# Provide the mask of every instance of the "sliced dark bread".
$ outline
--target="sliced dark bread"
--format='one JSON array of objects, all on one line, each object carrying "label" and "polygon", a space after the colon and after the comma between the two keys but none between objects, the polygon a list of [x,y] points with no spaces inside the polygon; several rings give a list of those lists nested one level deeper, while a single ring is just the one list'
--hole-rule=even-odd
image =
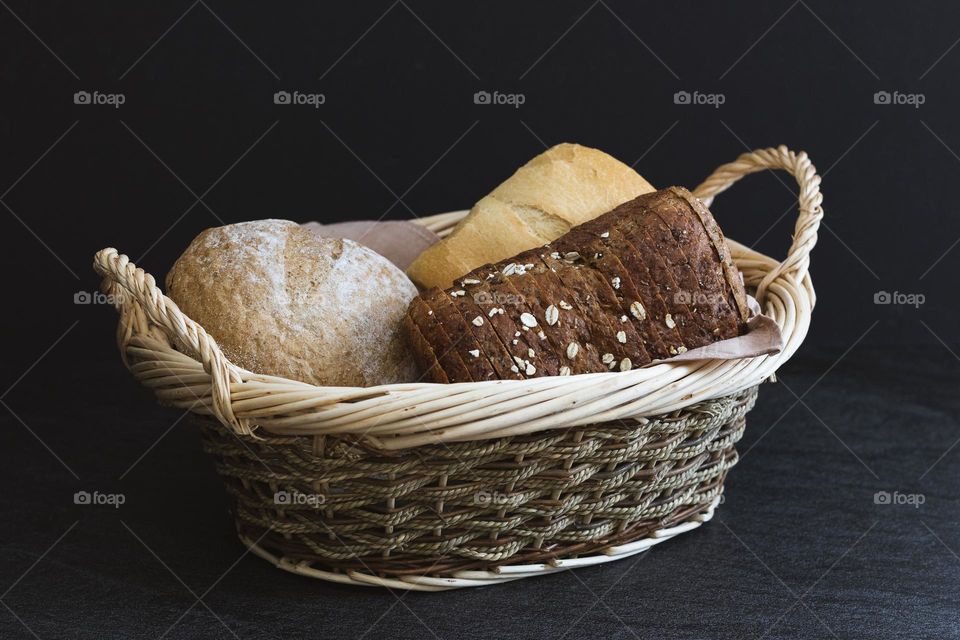
[{"label": "sliced dark bread", "polygon": [[704,315],[698,311],[696,301],[702,293],[696,277],[679,245],[661,219],[654,212],[647,210],[644,216],[644,228],[647,235],[652,241],[657,254],[666,265],[667,270],[675,284],[673,300],[676,305],[682,305],[686,314],[684,325],[690,330],[685,337],[685,346],[690,349],[702,346],[714,342],[717,319],[711,315]]},{"label": "sliced dark bread", "polygon": [[451,383],[474,381],[465,364],[458,354],[458,350],[454,342],[446,332],[428,301],[433,295],[444,295],[440,289],[434,289],[427,292],[428,295],[415,298],[411,301],[408,312],[423,336],[432,347],[437,360]]},{"label": "sliced dark bread", "polygon": [[[488,324],[493,328],[501,343],[510,356],[512,363],[509,370],[526,378],[536,376],[539,369],[536,365],[527,368],[526,363],[529,359],[528,353],[531,346],[527,342],[527,332],[522,331],[518,318],[520,314],[515,308],[519,294],[504,286],[492,287],[490,283],[497,277],[498,271],[494,265],[485,265],[465,277],[477,280],[481,283],[471,287],[474,302],[479,310],[478,315],[468,319],[476,325],[482,326]],[[509,307],[511,312],[507,313]]]},{"label": "sliced dark bread", "polygon": [[570,367],[572,374],[592,372],[602,370],[601,355],[594,343],[594,339],[591,332],[590,311],[578,292],[584,290],[585,284],[575,269],[562,274],[550,268],[545,261],[546,255],[538,250],[533,271],[554,290],[563,292],[556,304],[559,310],[558,333],[563,337],[561,357],[566,366]]},{"label": "sliced dark bread", "polygon": [[451,301],[461,315],[466,326],[473,334],[500,379],[525,379],[515,366],[513,357],[501,340],[496,331],[492,322],[488,319],[478,325],[475,320],[478,316],[487,317],[485,312],[475,303],[475,298],[483,299],[482,289],[479,285],[479,281],[471,281],[465,283],[461,282],[461,289],[455,289],[450,292]]},{"label": "sliced dark bread", "polygon": [[715,324],[712,330],[714,335],[727,334],[738,331],[737,324],[737,314],[729,308],[733,301],[727,286],[721,265],[715,260],[706,259],[712,252],[709,239],[704,228],[692,216],[684,215],[675,202],[669,202],[664,206],[651,209],[651,213],[658,216],[669,230],[684,257],[696,280],[701,295],[693,301],[695,313],[701,318],[705,316],[713,317]]},{"label": "sliced dark bread", "polygon": [[749,312],[741,279],[722,235],[708,210],[686,190],[673,188],[642,196],[574,229],[545,247],[519,253],[513,259],[475,270],[445,292],[432,288],[411,304],[401,329],[408,335],[418,363],[430,379],[454,382],[591,372],[632,368],[744,332]]},{"label": "sliced dark bread", "polygon": [[655,321],[656,311],[662,309],[666,312],[666,306],[659,296],[659,288],[655,284],[642,258],[642,254],[618,230],[617,225],[607,225],[606,230],[580,227],[585,231],[594,235],[599,246],[598,251],[616,258],[622,266],[623,274],[616,290],[621,302],[623,313],[620,320],[630,322],[641,337],[650,360],[666,357],[669,352],[669,345],[680,342],[679,332]]},{"label": "sliced dark bread", "polygon": [[[621,268],[606,262],[601,265],[594,265],[580,257],[573,260],[569,258],[574,252],[555,252],[545,257],[563,278],[574,277],[579,278],[582,283],[580,302],[590,308],[587,322],[590,327],[593,343],[597,347],[604,370],[616,370],[626,358],[630,367],[639,366],[646,362],[639,349],[643,345],[639,335],[631,324],[619,321],[623,314],[620,301],[609,282]],[[550,243],[551,251],[555,251],[557,243]],[[622,330],[624,342],[617,337]],[[562,256],[559,259],[555,257],[558,253]]]},{"label": "sliced dark bread", "polygon": [[[628,315],[640,333],[646,336],[654,359],[669,358],[672,350],[683,344],[677,327],[670,327],[657,320],[668,314],[668,308],[660,293],[660,288],[656,282],[640,252],[616,226],[611,224],[609,250],[618,256],[625,267],[633,284],[634,292],[632,300],[625,300]],[[634,302],[640,302],[639,306],[634,306]]]},{"label": "sliced dark bread", "polygon": [[[573,230],[558,241],[551,243],[562,255],[567,255],[574,251],[573,246],[581,247],[579,261],[583,262],[582,274],[590,276],[595,283],[594,290],[601,304],[608,313],[607,317],[612,347],[602,357],[610,370],[621,367],[625,370],[647,364],[653,359],[645,344],[650,339],[641,336],[629,317],[629,301],[625,302],[625,294],[628,300],[635,298],[637,294],[628,278],[627,269],[619,259],[605,247],[599,234],[594,235],[590,230],[579,228]],[[610,361],[609,354],[613,354],[616,363]]]},{"label": "sliced dark bread", "polygon": [[441,324],[449,337],[457,337],[456,349],[460,357],[474,381],[492,380],[499,379],[494,366],[487,355],[491,350],[477,340],[474,332],[470,330],[471,324],[464,319],[452,301],[451,294],[442,291],[442,295],[431,296],[430,304]]},{"label": "sliced dark bread", "polygon": [[528,346],[527,352],[518,363],[530,376],[531,368],[543,371],[543,375],[559,375],[562,363],[547,334],[546,310],[545,295],[535,284],[534,275],[525,273],[527,263],[509,261],[495,265],[497,269],[494,276],[487,281],[493,290],[501,290],[514,297],[499,307],[516,323]]},{"label": "sliced dark bread", "polygon": [[422,379],[436,383],[449,383],[448,378],[440,365],[430,344],[423,336],[410,314],[406,314],[402,320],[401,329],[405,334],[410,344],[415,363],[422,375]]},{"label": "sliced dark bread", "polygon": [[536,334],[547,339],[552,353],[558,357],[558,370],[561,375],[574,374],[597,370],[600,363],[596,349],[591,353],[588,347],[590,336],[582,309],[568,299],[572,299],[571,291],[555,273],[549,270],[541,257],[544,247],[518,254],[515,259],[524,273],[509,276],[517,289],[523,295],[534,317],[539,323]]},{"label": "sliced dark bread", "polygon": [[[711,213],[702,202],[687,190],[681,187],[671,187],[666,190],[675,197],[685,200],[692,211],[700,220],[711,242],[712,247],[720,261],[733,303],[733,308],[737,311],[742,324],[748,320],[750,313],[740,273],[734,263],[724,236]],[[653,192],[650,196],[663,192]],[[658,201],[651,198],[652,203]]]}]

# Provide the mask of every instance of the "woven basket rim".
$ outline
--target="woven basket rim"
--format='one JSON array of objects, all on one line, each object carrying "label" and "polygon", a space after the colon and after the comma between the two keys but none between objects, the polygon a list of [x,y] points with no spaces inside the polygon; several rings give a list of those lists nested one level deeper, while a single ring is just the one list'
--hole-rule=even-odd
[{"label": "woven basket rim", "polygon": [[[116,337],[125,365],[142,384],[152,389],[161,402],[214,417],[239,434],[250,435],[258,428],[277,435],[322,436],[328,434],[360,436],[377,449],[401,449],[430,443],[481,440],[615,420],[635,419],[673,412],[696,403],[742,391],[769,378],[796,351],[808,331],[815,296],[808,268],[823,212],[819,175],[804,151],[797,153],[783,146],[752,151],[719,168],[693,191],[708,207],[716,196],[746,175],[768,169],[786,170],[799,185],[799,212],[790,249],[782,262],[728,239],[731,255],[765,312],[779,324],[785,345],[777,354],[734,360],[667,361],[633,371],[449,384],[416,382],[364,388],[325,387],[247,371],[229,362],[211,336],[159,290],[153,277],[111,247],[95,255],[94,265],[121,316]],[[445,236],[467,211],[452,211],[415,221]]]}]

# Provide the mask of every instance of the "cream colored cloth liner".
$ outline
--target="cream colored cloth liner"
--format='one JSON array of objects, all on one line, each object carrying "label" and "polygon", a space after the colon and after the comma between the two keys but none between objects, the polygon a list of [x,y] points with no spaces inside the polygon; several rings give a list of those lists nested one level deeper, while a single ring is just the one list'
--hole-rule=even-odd
[{"label": "cream colored cloth liner", "polygon": [[326,237],[350,239],[373,250],[389,260],[405,272],[419,254],[440,240],[438,235],[424,226],[407,221],[367,221],[351,221],[328,224],[316,222],[306,222],[303,226]]}]

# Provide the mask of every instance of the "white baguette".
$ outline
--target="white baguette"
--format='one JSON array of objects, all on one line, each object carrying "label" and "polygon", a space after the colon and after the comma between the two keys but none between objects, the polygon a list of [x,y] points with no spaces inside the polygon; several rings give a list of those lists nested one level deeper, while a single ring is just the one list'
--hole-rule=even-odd
[{"label": "white baguette", "polygon": [[594,218],[639,195],[656,190],[630,167],[601,151],[575,144],[565,143],[553,147],[532,159],[493,191],[478,202],[447,238],[424,251],[409,267],[407,274],[421,288],[451,286],[455,278],[485,264],[498,261],[556,239],[573,227]]}]

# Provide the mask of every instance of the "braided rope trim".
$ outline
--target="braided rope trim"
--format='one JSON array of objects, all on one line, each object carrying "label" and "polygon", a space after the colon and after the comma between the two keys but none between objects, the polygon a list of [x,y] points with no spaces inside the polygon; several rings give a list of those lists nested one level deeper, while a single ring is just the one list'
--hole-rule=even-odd
[{"label": "braided rope trim", "polygon": [[[783,263],[730,240],[731,253],[749,287],[754,287],[764,309],[780,326],[786,344],[779,354],[732,361],[706,360],[658,364],[628,372],[452,384],[415,383],[364,388],[322,387],[246,371],[229,362],[211,337],[161,293],[153,278],[111,247],[97,253],[93,267],[104,279],[104,288],[114,295],[120,316],[117,337],[124,362],[139,381],[153,390],[161,402],[215,417],[241,435],[265,432],[282,435],[351,434],[362,437],[371,448],[394,450],[441,442],[449,443],[496,438],[666,413],[705,400],[733,394],[765,381],[796,351],[807,333],[815,298],[809,274],[809,255],[817,239],[817,229],[823,214],[820,179],[808,157],[782,146],[747,153],[719,168],[693,192],[707,203],[744,176],[765,169],[786,170],[799,183],[799,213],[792,245]],[[419,221],[440,232],[448,231],[466,212],[452,212]]]}]

